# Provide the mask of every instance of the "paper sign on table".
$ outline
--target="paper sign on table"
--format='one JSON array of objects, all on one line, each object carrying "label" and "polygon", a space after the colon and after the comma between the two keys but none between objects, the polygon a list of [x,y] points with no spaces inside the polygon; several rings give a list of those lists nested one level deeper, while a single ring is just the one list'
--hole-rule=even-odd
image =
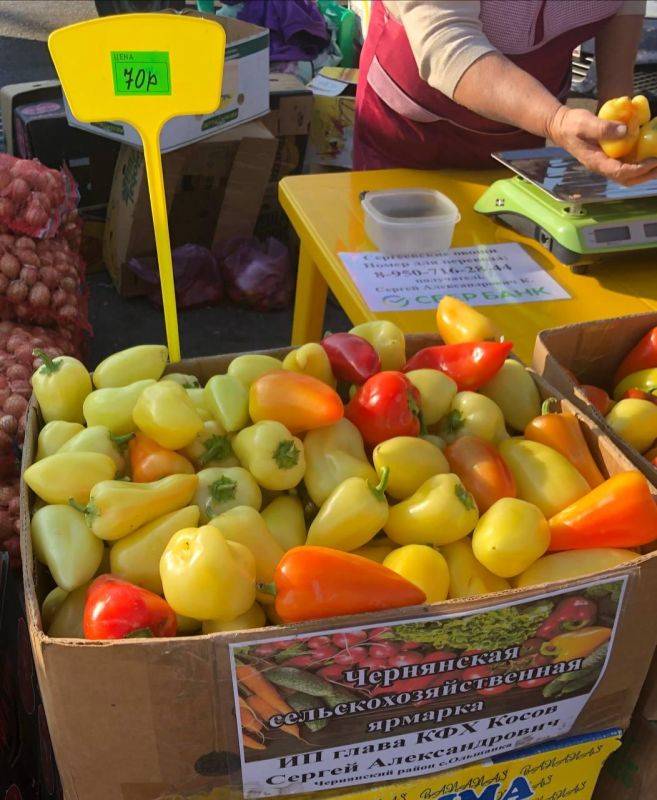
[{"label": "paper sign on table", "polygon": [[476,306],[511,304],[569,299],[570,295],[517,243],[500,244],[451,249],[445,253],[393,256],[378,252],[339,253],[340,257],[371,311],[414,311],[434,308],[443,295],[449,294]]}]

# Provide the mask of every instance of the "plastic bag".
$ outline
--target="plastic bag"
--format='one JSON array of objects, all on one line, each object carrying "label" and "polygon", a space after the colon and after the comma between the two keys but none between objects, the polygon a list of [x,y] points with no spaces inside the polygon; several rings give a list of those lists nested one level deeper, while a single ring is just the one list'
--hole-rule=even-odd
[{"label": "plastic bag", "polygon": [[[172,250],[172,255],[177,307],[182,309],[216,304],[222,300],[224,291],[221,272],[214,256],[207,248],[194,244],[186,244]],[[152,288],[148,291],[148,299],[158,307],[162,306],[160,281],[156,257],[133,258],[128,263],[128,268]]]},{"label": "plastic bag", "polygon": [[217,255],[220,263],[228,297],[235,303],[262,311],[283,309],[289,306],[292,298],[293,276],[287,247],[272,236],[263,244],[253,237],[237,237],[227,242]]},{"label": "plastic bag", "polygon": [[91,330],[87,318],[86,297],[84,285],[84,263],[79,254],[72,250],[67,240],[60,237],[41,240],[9,232],[6,227],[0,226],[0,319],[47,326],[56,325],[80,335]]},{"label": "plastic bag", "polygon": [[8,226],[12,231],[41,239],[55,236],[63,220],[77,206],[78,196],[76,184],[68,170],[56,170],[46,167],[36,159],[20,159],[0,152],[0,222]]}]

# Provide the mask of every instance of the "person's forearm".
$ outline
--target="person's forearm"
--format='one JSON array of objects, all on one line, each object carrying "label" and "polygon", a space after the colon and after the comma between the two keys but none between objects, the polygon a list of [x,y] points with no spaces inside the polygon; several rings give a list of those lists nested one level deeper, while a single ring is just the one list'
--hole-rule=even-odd
[{"label": "person's forearm", "polygon": [[633,94],[633,79],[634,65],[641,35],[644,17],[636,15],[617,15],[610,20],[596,36],[595,45],[598,97],[600,104],[611,98]]},{"label": "person's forearm", "polygon": [[496,52],[484,55],[470,66],[461,76],[454,93],[454,101],[484,117],[511,125],[539,136],[547,137],[552,120],[561,106],[559,100],[531,75],[515,65],[502,54]]}]

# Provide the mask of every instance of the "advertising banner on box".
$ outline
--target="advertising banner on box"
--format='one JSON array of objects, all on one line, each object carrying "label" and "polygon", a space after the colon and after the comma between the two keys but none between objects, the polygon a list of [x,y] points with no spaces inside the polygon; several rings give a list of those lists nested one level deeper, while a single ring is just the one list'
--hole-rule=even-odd
[{"label": "advertising banner on box", "polygon": [[416,777],[567,735],[604,672],[613,643],[627,578],[623,576],[611,582],[582,582],[563,591],[470,612],[375,626],[325,631],[305,637],[269,638],[229,647],[236,708],[241,709],[238,724],[244,797],[262,797],[340,788],[354,785]]}]

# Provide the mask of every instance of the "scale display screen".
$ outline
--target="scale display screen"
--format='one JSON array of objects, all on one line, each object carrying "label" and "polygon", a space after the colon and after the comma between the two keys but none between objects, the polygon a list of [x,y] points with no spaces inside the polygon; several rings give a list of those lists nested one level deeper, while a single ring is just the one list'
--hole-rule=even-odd
[{"label": "scale display screen", "polygon": [[492,154],[494,158],[559,201],[581,204],[629,200],[657,196],[657,179],[633,186],[626,187],[590,171],[562,148],[549,147],[535,149],[504,151]]},{"label": "scale display screen", "polygon": [[619,226],[611,228],[605,228],[594,230],[594,238],[597,243],[610,243],[628,240],[631,238],[629,226]]},{"label": "scale display screen", "polygon": [[646,237],[657,237],[657,222],[653,223],[648,223],[644,225],[644,232]]}]

